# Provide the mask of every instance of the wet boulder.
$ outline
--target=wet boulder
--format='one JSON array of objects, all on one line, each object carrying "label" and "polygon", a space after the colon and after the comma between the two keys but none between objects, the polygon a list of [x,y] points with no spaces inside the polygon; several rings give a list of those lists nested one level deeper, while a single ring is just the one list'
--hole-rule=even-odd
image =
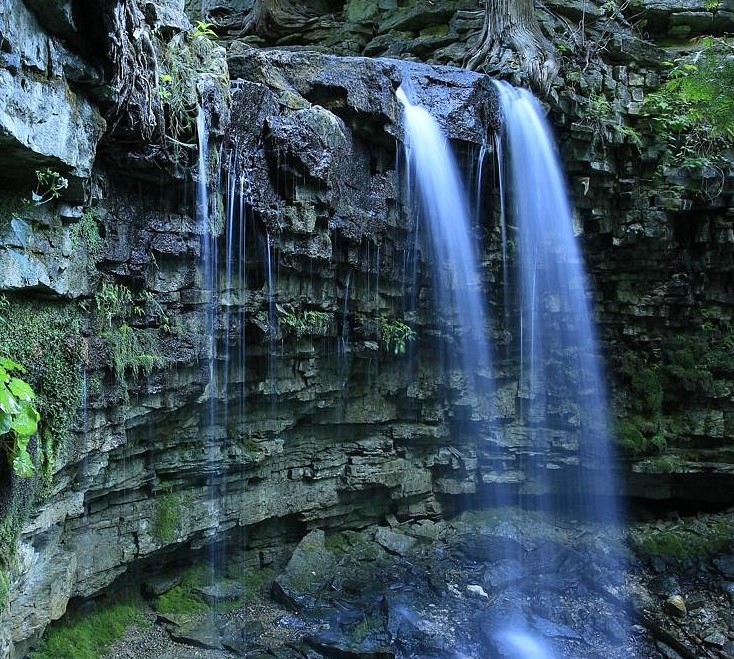
[{"label": "wet boulder", "polygon": [[303,538],[294,552],[284,570],[276,579],[273,584],[273,597],[279,602],[292,609],[299,609],[313,605],[320,594],[326,589],[333,579],[336,572],[338,561],[334,553],[326,548],[324,541],[325,535],[322,530],[314,530]]}]

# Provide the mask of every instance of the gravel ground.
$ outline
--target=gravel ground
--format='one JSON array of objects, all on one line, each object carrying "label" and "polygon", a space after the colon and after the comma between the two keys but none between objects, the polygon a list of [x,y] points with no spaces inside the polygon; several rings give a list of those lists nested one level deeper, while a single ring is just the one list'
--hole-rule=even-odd
[{"label": "gravel ground", "polygon": [[[225,651],[192,647],[173,640],[155,612],[151,609],[146,612],[146,618],[151,622],[150,626],[131,626],[125,633],[122,638],[113,644],[102,659],[140,659],[152,657],[159,659],[231,659],[232,654]],[[220,619],[230,620],[243,625],[255,621],[262,623],[264,630],[260,637],[260,644],[273,650],[298,640],[306,630],[287,625],[291,617],[289,612],[266,597],[252,599],[239,609],[235,611],[219,615]],[[205,613],[195,617],[204,623],[211,614]]]}]

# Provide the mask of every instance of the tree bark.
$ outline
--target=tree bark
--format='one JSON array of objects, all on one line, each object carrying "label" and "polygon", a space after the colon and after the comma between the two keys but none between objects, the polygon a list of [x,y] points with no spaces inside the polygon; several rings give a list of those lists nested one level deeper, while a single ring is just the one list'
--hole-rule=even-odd
[{"label": "tree bark", "polygon": [[255,0],[255,3],[246,20],[240,34],[254,34],[266,38],[276,38],[313,24],[318,18],[310,15],[300,10],[301,4],[294,5],[288,0]]},{"label": "tree bark", "polygon": [[543,35],[535,14],[534,0],[485,0],[485,13],[483,27],[477,48],[468,60],[467,68],[475,70],[487,61],[497,57],[503,47],[511,48],[519,55],[522,72],[527,76],[533,86],[544,90],[549,85],[557,70],[553,47]]}]

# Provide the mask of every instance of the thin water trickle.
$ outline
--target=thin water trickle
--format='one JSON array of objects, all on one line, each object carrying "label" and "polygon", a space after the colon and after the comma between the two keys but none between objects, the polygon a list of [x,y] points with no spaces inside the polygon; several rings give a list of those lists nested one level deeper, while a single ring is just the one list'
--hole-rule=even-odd
[{"label": "thin water trickle", "polygon": [[227,428],[229,420],[229,392],[231,373],[231,343],[228,338],[231,330],[232,316],[231,310],[237,302],[237,297],[235,291],[236,285],[234,275],[235,263],[238,257],[235,244],[236,236],[235,225],[237,218],[235,213],[237,157],[237,151],[236,146],[229,156],[227,167],[227,184],[225,194],[225,280],[223,289],[225,298],[224,319],[223,323],[225,339],[223,348],[224,352],[222,361],[223,365],[223,381],[222,388],[224,395],[223,425]]},{"label": "thin water trickle", "polygon": [[505,193],[504,153],[501,133],[495,133],[494,138],[494,145],[497,163],[497,180],[499,204],[498,205],[501,245],[502,269],[503,313],[503,329],[507,332],[509,328],[509,275],[508,252],[508,232]]},{"label": "thin water trickle", "polygon": [[477,159],[477,168],[475,194],[475,204],[473,216],[474,226],[476,227],[480,226],[483,206],[483,187],[484,167],[486,158],[489,151],[486,136],[480,147]]},{"label": "thin water trickle", "polygon": [[209,203],[208,148],[208,127],[206,121],[206,114],[200,105],[197,114],[198,162],[198,172],[196,186],[196,219],[202,242],[202,289],[209,297],[205,312],[205,333],[208,342],[209,356],[209,386],[215,388],[216,339],[214,333],[216,309],[216,258],[215,253],[216,247],[211,224]]},{"label": "thin water trickle", "polygon": [[[207,413],[205,433],[208,445],[208,463],[205,470],[208,475],[209,514],[213,528],[218,525],[220,517],[220,503],[226,493],[221,491],[216,472],[215,466],[219,458],[219,447],[215,439],[219,420],[217,407],[219,394],[217,360],[216,323],[219,301],[217,281],[218,264],[217,243],[214,231],[209,195],[210,180],[209,175],[209,131],[205,110],[199,105],[197,115],[198,161],[197,181],[195,191],[196,222],[201,236],[202,246],[202,291],[206,298],[204,313],[209,378],[206,391],[207,401]],[[209,564],[214,571],[223,564],[225,557],[216,543],[212,542],[209,547]]]},{"label": "thin water trickle", "polygon": [[[345,367],[349,344],[349,323],[348,319],[349,313],[349,308],[350,290],[352,275],[351,269],[347,274],[345,281],[344,298],[343,313],[343,317],[340,340],[340,346],[339,350],[340,360],[345,363],[340,365]],[[343,372],[346,373],[346,367]]]},{"label": "thin water trickle", "polygon": [[272,242],[270,233],[266,231],[267,271],[267,287],[269,345],[268,354],[268,371],[269,391],[271,398],[271,405],[275,405],[275,397],[277,393],[276,380],[276,341],[278,333],[278,329],[276,309],[276,298],[277,290],[274,267],[274,247]]},{"label": "thin water trickle", "polygon": [[376,253],[375,281],[375,308],[379,313],[380,307],[380,258],[381,244],[378,243]]},{"label": "thin water trickle", "polygon": [[238,326],[240,334],[240,354],[238,367],[241,380],[239,400],[239,418],[241,423],[245,421],[246,405],[246,359],[247,355],[245,330],[247,321],[245,307],[247,287],[246,276],[247,230],[248,217],[247,212],[248,207],[246,194],[249,194],[249,183],[244,172],[239,176],[239,228],[238,247],[239,259],[238,263],[239,299],[239,311]]}]

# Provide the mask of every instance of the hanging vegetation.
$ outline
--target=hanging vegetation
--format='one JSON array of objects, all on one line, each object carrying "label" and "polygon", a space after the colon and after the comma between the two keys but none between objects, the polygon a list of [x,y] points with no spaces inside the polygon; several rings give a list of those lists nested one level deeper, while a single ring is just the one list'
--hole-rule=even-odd
[{"label": "hanging vegetation", "polygon": [[655,131],[665,140],[669,164],[681,167],[718,167],[726,156],[726,150],[734,146],[734,47],[723,39],[707,37],[699,41],[700,47],[693,55],[687,55],[667,64],[670,70],[666,80],[658,90],[648,95],[644,107]]},{"label": "hanging vegetation", "polygon": [[111,54],[110,60],[116,64],[111,87],[116,92],[115,107],[111,120],[111,130],[114,131],[122,125],[129,129],[135,128],[145,140],[151,140],[159,132],[163,124],[161,107],[154,79],[149,73],[157,71],[155,47],[150,32],[145,25],[143,15],[134,0],[123,0],[114,4],[110,17],[109,46]]}]

